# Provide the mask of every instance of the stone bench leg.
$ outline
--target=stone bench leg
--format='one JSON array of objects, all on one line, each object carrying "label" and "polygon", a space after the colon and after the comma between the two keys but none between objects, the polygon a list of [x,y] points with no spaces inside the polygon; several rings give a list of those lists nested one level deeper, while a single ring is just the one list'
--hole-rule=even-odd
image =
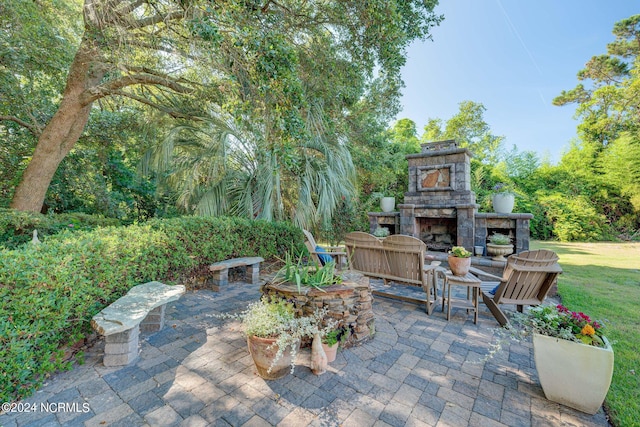
[{"label": "stone bench leg", "polygon": [[256,263],[254,264],[248,265],[247,268],[246,273],[247,279],[251,278],[250,279],[251,284],[257,284],[259,279],[259,273],[260,263]]},{"label": "stone bench leg", "polygon": [[140,331],[144,333],[156,332],[162,329],[164,325],[164,319],[166,304],[164,304],[150,311],[140,325]]},{"label": "stone bench leg", "polygon": [[225,268],[220,270],[212,272],[212,277],[213,285],[219,289],[220,286],[224,286],[228,285],[228,268]]},{"label": "stone bench leg", "polygon": [[105,346],[103,364],[108,367],[128,365],[136,359],[138,355],[138,348],[139,328],[135,327],[127,331],[115,334],[109,335],[105,337]]}]

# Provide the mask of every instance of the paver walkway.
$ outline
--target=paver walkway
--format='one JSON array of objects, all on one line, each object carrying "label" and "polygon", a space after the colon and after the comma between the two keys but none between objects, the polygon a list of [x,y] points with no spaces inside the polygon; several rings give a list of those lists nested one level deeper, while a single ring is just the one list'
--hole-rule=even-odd
[{"label": "paver walkway", "polygon": [[429,426],[609,426],[602,408],[595,416],[589,416],[546,400],[538,384],[531,345],[512,345],[510,350],[486,363],[476,363],[485,353],[497,323],[483,305],[478,325],[465,310],[456,309],[448,323],[439,308],[429,317],[422,306],[375,297],[376,337],[362,346],[340,351],[326,374],[314,376],[309,369],[309,350],[302,350],[294,374],[275,381],[266,381],[257,376],[237,322],[219,320],[211,314],[236,310],[259,297],[258,286],[234,282],[220,293],[205,291],[188,292],[178,301],[167,305],[166,328],[148,338],[141,337],[141,356],[133,365],[123,368],[105,368],[101,362],[103,341],[87,351],[85,364],[52,377],[36,394],[20,403],[32,405],[35,411],[0,416],[0,425],[6,426],[241,426]]}]

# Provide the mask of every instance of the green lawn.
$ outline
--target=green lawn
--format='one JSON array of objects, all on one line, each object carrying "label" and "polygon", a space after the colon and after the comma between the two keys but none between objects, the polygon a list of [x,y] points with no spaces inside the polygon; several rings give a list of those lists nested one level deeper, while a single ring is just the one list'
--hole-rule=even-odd
[{"label": "green lawn", "polygon": [[581,311],[596,319],[604,321],[606,328],[606,334],[614,347],[615,363],[612,384],[606,398],[605,405],[614,426],[640,426],[640,243],[575,243],[537,242],[531,243],[531,249],[543,248],[555,251],[560,256],[560,263],[564,271],[559,280],[558,285],[563,304],[573,311]]}]

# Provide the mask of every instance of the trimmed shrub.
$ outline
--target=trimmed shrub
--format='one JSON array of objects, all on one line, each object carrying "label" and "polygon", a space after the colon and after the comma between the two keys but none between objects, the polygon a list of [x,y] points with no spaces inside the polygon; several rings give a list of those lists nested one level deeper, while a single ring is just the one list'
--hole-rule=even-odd
[{"label": "trimmed shrub", "polygon": [[119,221],[113,218],[106,218],[94,215],[90,215],[82,213],[67,213],[55,215],[44,215],[39,213],[25,212],[8,209],[0,209],[0,249],[15,249],[32,240],[33,232],[34,228],[38,230],[38,236],[41,241],[45,240],[50,236],[66,230],[73,231],[85,231],[94,229],[98,227],[121,225]]},{"label": "trimmed shrub", "polygon": [[267,259],[282,255],[292,247],[297,251],[303,251],[303,235],[299,229],[289,224],[226,218],[183,217],[166,220],[153,220],[141,225],[99,228],[92,231],[71,232],[66,231],[50,237],[40,245],[25,245],[19,249],[0,251],[0,391],[0,401],[10,401],[30,395],[52,372],[70,367],[70,362],[63,360],[63,349],[91,333],[90,320],[95,314],[127,292],[132,286],[154,280],[171,283],[182,274],[218,261],[239,256],[261,256]]}]

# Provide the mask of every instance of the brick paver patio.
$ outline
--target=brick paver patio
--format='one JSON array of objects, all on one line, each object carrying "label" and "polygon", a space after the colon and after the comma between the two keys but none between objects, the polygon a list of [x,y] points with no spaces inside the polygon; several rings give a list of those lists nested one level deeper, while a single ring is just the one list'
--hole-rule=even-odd
[{"label": "brick paver patio", "polygon": [[302,349],[294,374],[275,381],[266,381],[257,376],[237,322],[221,321],[211,314],[239,309],[259,297],[258,285],[232,283],[220,292],[202,291],[189,292],[167,307],[165,329],[149,337],[141,336],[141,352],[137,362],[125,368],[107,368],[102,365],[103,339],[87,351],[84,365],[75,366],[73,370],[53,376],[37,393],[20,403],[30,404],[31,412],[0,415],[1,426],[248,426],[445,426],[609,426],[604,411],[590,416],[546,400],[538,383],[530,345],[512,344],[511,349],[486,363],[478,362],[486,352],[497,323],[482,304],[479,323],[473,325],[473,316],[460,309],[453,310],[449,323],[439,308],[429,317],[422,306],[376,297],[374,303],[376,334],[374,339],[360,346],[340,351],[326,374],[314,376],[309,369],[309,349]]}]

